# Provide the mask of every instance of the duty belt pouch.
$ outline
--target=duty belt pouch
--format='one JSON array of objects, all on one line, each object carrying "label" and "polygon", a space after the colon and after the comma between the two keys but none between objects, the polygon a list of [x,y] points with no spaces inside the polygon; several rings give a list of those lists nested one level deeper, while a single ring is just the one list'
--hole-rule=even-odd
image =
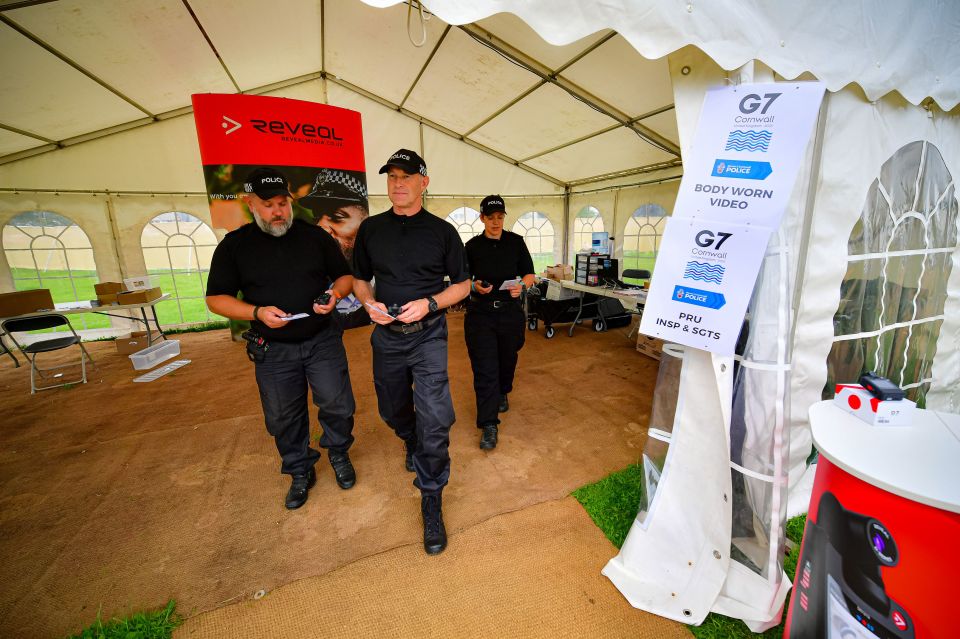
[{"label": "duty belt pouch", "polygon": [[255,363],[262,363],[265,359],[266,352],[269,347],[269,343],[256,331],[251,329],[240,335],[247,341],[246,352],[249,360]]}]

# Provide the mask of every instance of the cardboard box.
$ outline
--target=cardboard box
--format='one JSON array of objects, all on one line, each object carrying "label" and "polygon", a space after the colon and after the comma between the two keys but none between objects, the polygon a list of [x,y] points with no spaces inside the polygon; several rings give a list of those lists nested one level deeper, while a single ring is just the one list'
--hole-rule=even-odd
[{"label": "cardboard box", "polygon": [[100,305],[103,306],[117,303],[117,293],[103,293],[97,295],[97,300]]},{"label": "cardboard box", "polygon": [[11,317],[39,311],[53,310],[54,303],[49,289],[33,289],[35,290],[19,291],[0,294],[0,317]]},{"label": "cardboard box", "polygon": [[570,265],[559,265],[545,267],[545,275],[547,278],[559,281],[568,280],[573,280],[573,267]]},{"label": "cardboard box", "polygon": [[647,356],[659,361],[661,359],[664,340],[638,333],[637,351]]},{"label": "cardboard box", "polygon": [[93,285],[98,298],[99,298],[101,294],[106,295],[112,294],[115,295],[123,291],[125,287],[120,282],[100,282]]},{"label": "cardboard box", "polygon": [[123,281],[123,286],[125,291],[132,291],[143,290],[152,288],[151,279],[147,274],[139,277],[125,278]]},{"label": "cardboard box", "polygon": [[119,305],[146,303],[155,300],[162,296],[161,288],[157,287],[135,291],[123,292],[118,294],[116,300]]},{"label": "cardboard box", "polygon": [[149,345],[148,331],[134,331],[127,335],[116,338],[115,342],[117,353],[127,355],[140,351]]},{"label": "cardboard box", "polygon": [[837,384],[835,390],[834,404],[869,424],[876,426],[907,426],[911,425],[916,405],[909,399],[895,400],[881,400],[875,397],[868,391],[858,384]]}]

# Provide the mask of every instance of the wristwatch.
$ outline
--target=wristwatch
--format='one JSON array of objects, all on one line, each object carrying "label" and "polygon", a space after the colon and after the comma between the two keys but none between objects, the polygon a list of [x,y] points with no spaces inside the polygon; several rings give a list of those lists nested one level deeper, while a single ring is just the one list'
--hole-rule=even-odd
[{"label": "wristwatch", "polygon": [[428,305],[429,312],[435,312],[439,309],[438,304],[435,299],[431,296],[427,297]]}]

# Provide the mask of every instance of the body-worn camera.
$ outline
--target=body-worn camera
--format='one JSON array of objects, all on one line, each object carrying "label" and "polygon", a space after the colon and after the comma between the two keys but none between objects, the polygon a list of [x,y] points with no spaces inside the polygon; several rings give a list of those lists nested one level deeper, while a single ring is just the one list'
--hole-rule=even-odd
[{"label": "body-worn camera", "polygon": [[391,316],[396,317],[402,313],[402,305],[394,303],[387,306],[387,311]]},{"label": "body-worn camera", "polygon": [[490,287],[491,285],[491,283],[485,280],[482,280],[478,283],[483,287]]},{"label": "body-worn camera", "polygon": [[249,329],[241,334],[241,337],[247,341],[247,346],[246,350],[248,359],[256,363],[263,362],[265,358],[266,352],[269,348],[269,344],[261,334],[253,329]]},{"label": "body-worn camera", "polygon": [[906,395],[904,391],[898,386],[888,379],[880,376],[873,372],[867,372],[860,377],[859,381],[862,386],[875,397],[881,400],[888,401],[895,401],[904,399]]},{"label": "body-worn camera", "polygon": [[331,294],[329,292],[325,292],[319,296],[314,300],[314,303],[321,306],[326,306],[329,302],[331,298]]}]

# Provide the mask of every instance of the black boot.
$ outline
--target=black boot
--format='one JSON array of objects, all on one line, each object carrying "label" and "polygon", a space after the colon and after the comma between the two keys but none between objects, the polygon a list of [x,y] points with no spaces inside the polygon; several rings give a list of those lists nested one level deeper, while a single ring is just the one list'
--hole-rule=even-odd
[{"label": "black boot", "polygon": [[330,463],[334,471],[337,484],[342,489],[349,489],[355,484],[356,478],[355,470],[350,460],[347,452],[343,452],[329,451],[328,455]]},{"label": "black boot", "polygon": [[415,472],[415,466],[414,468],[413,458],[416,448],[416,441],[405,441],[405,469],[409,472]]},{"label": "black boot", "polygon": [[500,399],[500,402],[498,408],[498,412],[503,413],[507,412],[509,409],[509,405],[507,395],[503,394]]},{"label": "black boot", "polygon": [[315,485],[316,481],[316,476],[314,468],[310,468],[306,473],[292,475],[292,480],[290,488],[286,496],[285,505],[286,509],[296,509],[302,506],[307,500],[309,489]]},{"label": "black boot", "polygon": [[483,426],[479,445],[480,449],[487,450],[495,448],[497,444],[498,436],[498,426],[495,424],[489,424]]},{"label": "black boot", "polygon": [[438,554],[446,548],[447,540],[442,514],[442,505],[441,494],[423,494],[421,504],[424,528],[423,542],[426,553],[430,555]]}]

